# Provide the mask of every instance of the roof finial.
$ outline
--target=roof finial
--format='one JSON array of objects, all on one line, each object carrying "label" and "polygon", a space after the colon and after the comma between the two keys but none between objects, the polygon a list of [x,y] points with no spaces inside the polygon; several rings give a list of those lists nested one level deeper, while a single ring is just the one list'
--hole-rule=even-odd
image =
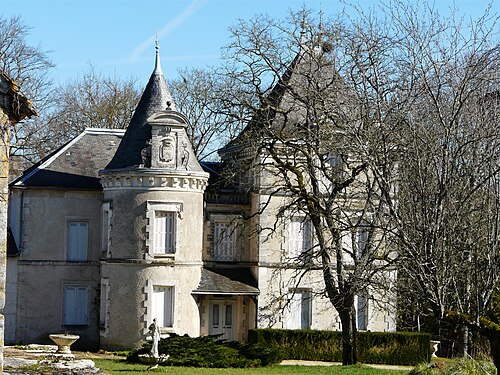
[{"label": "roof finial", "polygon": [[156,56],[154,73],[159,74],[163,74],[161,67],[159,49],[159,44],[158,35],[156,32],[156,39],[155,44]]},{"label": "roof finial", "polygon": [[305,37],[307,24],[306,20],[306,16],[304,12],[303,18],[301,22],[301,30],[300,35],[301,33],[300,41],[301,47],[304,47],[306,42],[306,35]]}]

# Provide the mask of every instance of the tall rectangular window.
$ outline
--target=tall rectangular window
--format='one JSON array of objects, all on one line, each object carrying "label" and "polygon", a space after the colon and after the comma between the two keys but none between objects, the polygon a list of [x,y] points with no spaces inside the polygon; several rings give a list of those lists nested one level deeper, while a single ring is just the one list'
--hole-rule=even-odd
[{"label": "tall rectangular window", "polygon": [[311,325],[311,305],[312,307],[311,291],[304,289],[297,289],[289,292],[289,296],[288,315],[286,323],[286,328],[291,329],[310,329]]},{"label": "tall rectangular window", "polygon": [[68,224],[68,246],[67,259],[70,261],[87,261],[88,239],[88,223],[80,221],[69,221]]},{"label": "tall rectangular window", "polygon": [[367,330],[368,320],[368,300],[365,294],[363,293],[357,296],[356,306],[357,328],[359,330]]},{"label": "tall rectangular window", "polygon": [[364,226],[361,226],[358,231],[357,234],[357,254],[358,258],[362,257],[365,253],[367,249],[369,238],[369,232],[368,227]]},{"label": "tall rectangular window", "polygon": [[214,234],[213,232],[214,239],[214,255],[216,260],[234,260],[235,247],[236,239],[236,227],[234,223],[228,222],[214,222]]},{"label": "tall rectangular window", "polygon": [[298,258],[305,252],[309,251],[311,247],[312,243],[312,237],[311,224],[309,220],[303,217],[294,216],[290,218],[290,222],[288,224],[288,256],[291,258]]},{"label": "tall rectangular window", "polygon": [[111,239],[111,218],[112,214],[110,202],[104,202],[102,205],[102,219],[101,242],[101,252],[103,257],[109,257],[109,250]]},{"label": "tall rectangular window", "polygon": [[171,254],[175,253],[175,225],[176,213],[167,211],[155,211],[154,223],[153,242],[153,252],[157,254]]},{"label": "tall rectangular window", "polygon": [[174,295],[174,286],[153,286],[152,312],[151,321],[155,318],[157,320],[157,324],[161,327],[173,327],[173,317]]},{"label": "tall rectangular window", "polygon": [[66,286],[64,289],[64,325],[88,325],[88,287],[84,286]]},{"label": "tall rectangular window", "polygon": [[109,278],[101,278],[100,297],[100,330],[101,334],[106,334],[108,330],[108,319],[109,297]]}]

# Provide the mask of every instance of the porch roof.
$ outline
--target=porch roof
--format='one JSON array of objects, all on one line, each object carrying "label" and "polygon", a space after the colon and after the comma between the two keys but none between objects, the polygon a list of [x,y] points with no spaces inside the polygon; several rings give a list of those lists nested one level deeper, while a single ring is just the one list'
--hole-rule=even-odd
[{"label": "porch roof", "polygon": [[198,286],[192,293],[196,295],[209,295],[213,294],[224,295],[258,295],[259,291],[257,287],[257,281],[249,268],[239,267],[224,268],[222,267],[204,267],[202,270],[200,282]]}]

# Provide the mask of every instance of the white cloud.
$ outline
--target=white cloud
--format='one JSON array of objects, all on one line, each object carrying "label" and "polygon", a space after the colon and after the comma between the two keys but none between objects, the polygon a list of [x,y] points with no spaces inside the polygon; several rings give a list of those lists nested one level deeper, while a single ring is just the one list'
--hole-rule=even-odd
[{"label": "white cloud", "polygon": [[[207,0],[193,0],[181,13],[171,20],[157,32],[157,34],[159,39],[169,34],[185,22],[193,14],[199,9],[200,9]],[[142,53],[152,45],[154,44],[156,37],[155,33],[147,39],[142,43],[135,48],[132,52],[131,61],[137,61],[140,57]]]}]

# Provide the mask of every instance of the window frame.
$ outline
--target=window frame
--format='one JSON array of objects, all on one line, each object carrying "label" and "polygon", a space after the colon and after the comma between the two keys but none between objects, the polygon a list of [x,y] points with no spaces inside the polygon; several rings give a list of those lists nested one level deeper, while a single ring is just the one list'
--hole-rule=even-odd
[{"label": "window frame", "polygon": [[[87,262],[89,258],[90,232],[90,223],[88,219],[68,218],[66,222],[66,260],[69,262]],[[76,254],[74,254],[74,249],[72,243],[72,234],[71,225],[76,223],[79,224],[79,228],[81,224],[85,224],[86,228],[86,234],[85,249],[84,256],[80,257],[79,254],[79,248],[76,249]],[[80,242],[78,238],[77,243],[78,247]]]},{"label": "window frame", "polygon": [[[68,283],[63,285],[63,294],[62,325],[69,327],[85,327],[89,325],[89,306],[90,308],[89,299],[89,285],[85,284],[72,283]],[[74,308],[76,312],[80,312],[80,311],[85,313],[83,319],[79,320],[75,317],[75,321],[71,322],[67,321],[68,317],[68,297],[67,293],[70,288],[76,289],[76,300]],[[82,309],[78,303],[78,290],[85,290],[85,309]]]},{"label": "window frame", "polygon": [[[286,249],[287,253],[286,253],[288,260],[307,260],[311,258],[311,252],[314,242],[313,230],[311,220],[305,215],[291,215],[286,223],[286,239],[287,244]],[[295,248],[294,246],[299,240],[302,241],[301,248]],[[300,226],[300,230],[296,230],[295,226],[298,222]],[[298,233],[302,233],[300,240],[294,237],[298,237]]]},{"label": "window frame", "polygon": [[[237,238],[237,225],[236,221],[232,220],[226,220],[216,219],[212,221],[213,249],[213,256],[214,260],[219,261],[234,261],[236,256]],[[230,251],[225,251],[226,254],[222,254],[219,245],[224,244],[226,248],[229,247]],[[217,226],[223,226],[225,227],[220,234],[216,233],[217,231]]]},{"label": "window frame", "polygon": [[102,202],[101,211],[101,253],[103,257],[108,258],[111,256],[111,231],[112,207],[110,201]]},{"label": "window frame", "polygon": [[[288,302],[287,312],[285,316],[285,329],[312,329],[312,324],[313,296],[313,289],[305,287],[296,288],[290,289],[287,296]],[[293,298],[300,294],[300,327],[293,327],[291,324],[295,322],[292,319],[299,310],[293,304]],[[305,311],[307,315],[305,323],[304,325],[304,319]],[[302,310],[305,304],[307,307],[307,311]]]},{"label": "window frame", "polygon": [[[147,235],[146,242],[147,253],[154,258],[171,258],[182,249],[182,244],[179,240],[181,233],[181,221],[183,218],[183,204],[178,202],[158,201],[148,201],[146,207],[146,218],[148,221],[146,228]],[[158,223],[157,216],[158,212],[172,213],[173,226],[171,250],[162,252],[156,251],[156,232]]]},{"label": "window frame", "polygon": [[[151,305],[151,322],[155,318],[159,326],[161,331],[166,331],[173,330],[174,326],[175,302],[175,286],[173,285],[153,284],[151,294],[152,292]],[[161,294],[164,294],[163,301],[163,316],[160,317],[155,315],[155,294],[158,289],[164,289]],[[165,297],[165,292],[167,289],[169,292],[169,305],[167,305]],[[169,318],[170,320],[168,325],[165,325],[165,321],[167,317],[167,310],[169,313]]]}]

